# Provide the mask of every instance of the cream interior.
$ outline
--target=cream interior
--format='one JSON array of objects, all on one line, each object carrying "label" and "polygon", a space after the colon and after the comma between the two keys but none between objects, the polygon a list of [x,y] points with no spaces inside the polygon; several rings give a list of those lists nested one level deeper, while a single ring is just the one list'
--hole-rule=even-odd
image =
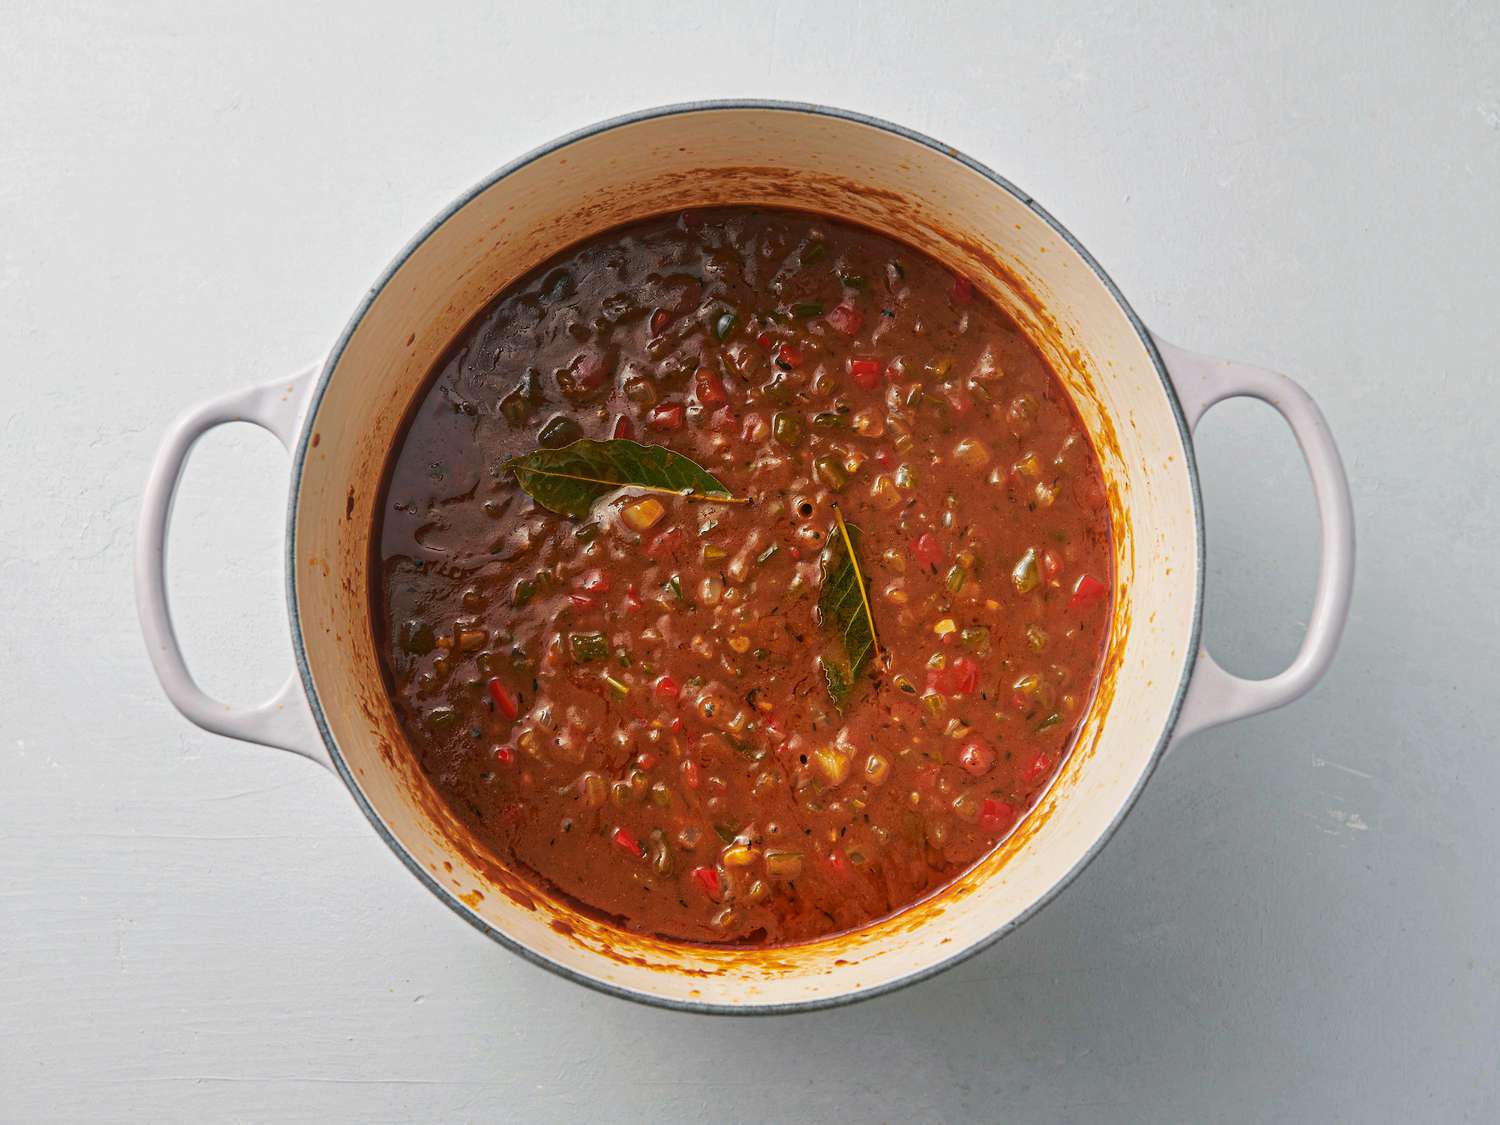
[{"label": "cream interior", "polygon": [[[318,442],[304,442],[296,508],[295,591],[307,663],[330,734],[362,797],[408,857],[459,908],[534,955],[599,984],[671,1001],[743,1007],[808,1003],[879,988],[953,958],[1014,923],[1068,877],[1104,836],[1143,778],[1166,730],[1188,659],[1198,586],[1196,516],[1185,445],[1169,398],[1135,327],[1094,271],[1039,215],[1008,191],[945,152],[871,124],[790,108],[698,108],[619,123],[524,162],[473,195],[415,245],[378,291],[334,358],[309,425]],[[971,276],[1016,315],[1051,356],[1094,434],[1117,502],[1117,608],[1113,631],[1114,691],[1102,690],[1076,752],[1041,808],[1008,845],[940,899],[858,934],[805,947],[751,954],[645,942],[575,917],[562,906],[498,892],[479,860],[454,845],[402,752],[366,623],[368,537],[382,464],[404,412],[433,361],[470,316],[508,282],[559,248],[615,224],[687,205],[732,202],[791,206],[846,216],[913,242]]]}]

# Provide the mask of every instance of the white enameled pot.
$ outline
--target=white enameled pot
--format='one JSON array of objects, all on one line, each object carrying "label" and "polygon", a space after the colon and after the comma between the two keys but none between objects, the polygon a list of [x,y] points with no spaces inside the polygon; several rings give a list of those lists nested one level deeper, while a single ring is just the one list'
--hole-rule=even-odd
[{"label": "white enameled pot", "polygon": [[[696,1010],[748,1012],[820,1007],[876,994],[929,975],[998,939],[1055,895],[1109,839],[1163,753],[1190,732],[1285,704],[1309,690],[1331,662],[1347,612],[1353,577],[1353,524],[1347,481],[1323,417],[1305,392],[1282,375],[1184,352],[1152,336],[1098,264],[1055,220],[1013,185],[947,146],[882,121],[805,104],[699,103],[641,112],[570,135],[512,163],[459,200],[404,249],[366,296],[323,365],[289,379],[224,396],[188,412],[169,431],[148,480],[137,545],[137,594],[150,654],[168,696],[189,720],[220,734],[297,752],[336,771],[383,839],[443,902],[500,943],[575,980],[638,1000]],[[1046,354],[1073,396],[1103,463],[1115,521],[1116,589],[1105,676],[1071,757],[1037,809],[1002,847],[941,895],[888,920],[831,940],[764,952],[691,947],[626,934],[526,888],[452,821],[405,750],[376,660],[368,600],[372,512],[385,462],[405,413],[435,360],[470,318],[511,281],[558,250],[618,223],[710,203],[777,205],[836,215],[888,232],[947,263],[1008,309]],[[277,435],[293,456],[286,539],[287,596],[297,669],[274,699],[258,708],[229,707],[204,695],[187,671],[169,617],[163,558],[173,493],[194,440],[226,421],[253,421]],[[1289,669],[1266,681],[1228,675],[1199,647],[1204,531],[1190,432],[1210,405],[1236,395],[1263,399],[1285,416],[1305,453],[1321,517],[1321,564],[1306,639]]]}]

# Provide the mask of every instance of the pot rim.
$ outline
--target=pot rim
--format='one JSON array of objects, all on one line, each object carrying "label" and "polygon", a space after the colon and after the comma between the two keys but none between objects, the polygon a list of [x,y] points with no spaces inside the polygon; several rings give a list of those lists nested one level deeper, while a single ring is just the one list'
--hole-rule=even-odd
[{"label": "pot rim", "polygon": [[[1204,587],[1205,538],[1200,486],[1189,426],[1175,388],[1149,331],[1114,281],[1076,237],[1030,195],[986,165],[925,134],[870,115],[814,103],[769,99],[712,99],[655,106],[605,119],[548,141],[495,170],[440,211],[396,255],[364,295],[325,361],[310,394],[292,459],[285,540],[286,594],[295,664],[316,726],[339,777],[379,836],[428,890],[474,928],[529,962],[595,991],[663,1009],[714,1015],[777,1015],[830,1009],[887,994],[926,980],[992,946],[1047,906],[1090,865],[1130,813],[1170,743],[1200,649]],[[415,251],[464,206],[502,180],[539,159],[581,140],[639,122],[698,112],[723,110],[786,112],[826,117],[881,130],[920,144],[966,166],[1015,198],[1045,222],[1090,268],[1126,316],[1153,365],[1175,419],[1183,445],[1193,508],[1196,577],[1191,628],[1179,681],[1156,747],[1118,812],[1075,865],[1022,912],[980,940],[946,958],[879,985],[829,996],[776,1004],[728,1004],[670,998],[595,979],[543,956],[467,909],[455,895],[410,855],[366,798],[331,733],[312,675],[303,639],[296,590],[297,501],[311,443],[312,424],[335,369],[373,302]]]}]

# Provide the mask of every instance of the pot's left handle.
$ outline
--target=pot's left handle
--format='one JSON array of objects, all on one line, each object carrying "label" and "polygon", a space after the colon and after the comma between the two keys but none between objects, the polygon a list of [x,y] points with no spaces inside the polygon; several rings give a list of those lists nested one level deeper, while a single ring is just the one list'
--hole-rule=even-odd
[{"label": "pot's left handle", "polygon": [[293,448],[307,393],[318,371],[315,367],[290,379],[229,393],[185,412],[168,430],[158,451],[146,485],[137,533],[135,582],[139,616],[152,664],[170,701],[188,719],[207,731],[250,742],[291,751],[331,768],[331,762],[311,714],[299,677],[294,672],[272,699],[255,706],[237,706],[214,700],[199,688],[188,669],[172,623],[166,580],[166,545],[174,498],[192,446],[209,430],[226,423],[240,421],[253,423],[273,433],[289,451]]}]

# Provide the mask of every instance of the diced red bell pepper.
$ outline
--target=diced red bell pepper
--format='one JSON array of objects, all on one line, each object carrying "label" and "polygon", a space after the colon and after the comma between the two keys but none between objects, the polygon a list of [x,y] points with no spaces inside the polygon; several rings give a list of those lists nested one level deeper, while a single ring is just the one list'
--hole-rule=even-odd
[{"label": "diced red bell pepper", "polygon": [[601,570],[595,569],[586,572],[579,583],[582,589],[591,593],[600,593],[607,592],[610,588],[610,581],[608,575]]},{"label": "diced red bell pepper", "polygon": [[988,833],[997,834],[1008,830],[1016,819],[1016,810],[1009,804],[997,798],[989,797],[982,800],[979,821],[980,827]]},{"label": "diced red bell pepper", "polygon": [[801,364],[803,356],[799,348],[787,343],[781,343],[776,350],[774,358],[777,364],[787,369],[795,369]]},{"label": "diced red bell pepper", "polygon": [[699,866],[691,870],[691,876],[702,888],[707,895],[716,901],[721,897],[722,887],[720,875],[716,868],[707,866]]},{"label": "diced red bell pepper", "polygon": [[876,451],[875,455],[875,459],[879,465],[884,468],[889,468],[893,462],[893,457],[889,450],[883,448]]},{"label": "diced red bell pepper", "polygon": [[930,533],[924,532],[912,542],[912,552],[919,564],[929,568],[936,567],[942,560],[942,550],[935,536]]},{"label": "diced red bell pepper", "polygon": [[684,728],[683,722],[680,716],[674,716],[669,725],[669,730],[674,734],[681,734]]},{"label": "diced red bell pepper", "polygon": [[633,612],[640,609],[642,604],[639,597],[634,583],[627,586],[624,602],[626,612]]},{"label": "diced red bell pepper", "polygon": [[845,302],[837,305],[827,313],[825,319],[834,330],[847,337],[856,336],[860,331],[864,322],[864,315],[854,306]]},{"label": "diced red bell pepper", "polygon": [[594,607],[595,603],[593,598],[585,594],[574,592],[569,594],[569,601],[574,608],[587,610]]},{"label": "diced red bell pepper", "polygon": [[656,755],[650,751],[642,751],[637,757],[637,764],[640,769],[649,771],[656,766],[658,760]]},{"label": "diced red bell pepper", "polygon": [[514,751],[512,747],[508,746],[501,746],[496,749],[495,754],[496,759],[503,765],[508,766],[514,764]]},{"label": "diced red bell pepper", "polygon": [[497,677],[489,681],[488,688],[497,708],[505,719],[512,721],[518,717],[519,711],[519,706],[517,701]]},{"label": "diced red bell pepper", "polygon": [[870,357],[852,357],[849,362],[849,370],[851,379],[856,386],[862,389],[869,390],[875,389],[879,384],[883,366],[880,360]]},{"label": "diced red bell pepper", "polygon": [[1055,551],[1050,548],[1045,548],[1041,555],[1041,569],[1044,580],[1050,583],[1056,580],[1062,569],[1062,560]]},{"label": "diced red bell pepper", "polygon": [[627,829],[621,827],[616,829],[612,837],[614,843],[629,854],[638,859],[643,858],[645,854],[644,850],[636,839]]},{"label": "diced red bell pepper", "polygon": [[1053,763],[1050,757],[1044,752],[1039,752],[1026,767],[1023,773],[1023,781],[1028,784],[1035,784],[1047,778],[1052,771]]},{"label": "diced red bell pepper", "polygon": [[698,368],[695,377],[695,394],[699,403],[705,407],[712,408],[722,405],[728,400],[727,392],[722,378],[708,367]]},{"label": "diced red bell pepper", "polygon": [[1082,608],[1090,606],[1103,599],[1107,594],[1109,589],[1106,584],[1089,574],[1084,574],[1078,580],[1074,587],[1070,603],[1073,608]]},{"label": "diced red bell pepper", "polygon": [[966,278],[961,276],[954,276],[951,292],[953,304],[966,304],[972,299],[974,292],[973,283]]},{"label": "diced red bell pepper", "polygon": [[829,853],[828,860],[829,867],[837,874],[842,875],[848,874],[851,868],[849,859],[842,849],[835,848]]},{"label": "diced red bell pepper", "polygon": [[683,426],[685,418],[685,411],[682,403],[663,403],[653,408],[649,416],[648,424],[651,428],[670,431],[680,430]]},{"label": "diced red bell pepper", "polygon": [[671,315],[664,307],[654,310],[650,319],[650,333],[654,336],[659,336],[664,332],[671,322]]},{"label": "diced red bell pepper", "polygon": [[979,679],[979,665],[972,659],[966,656],[957,658],[942,669],[929,671],[928,686],[946,696],[953,697],[972,694],[977,690]]},{"label": "diced red bell pepper", "polygon": [[697,763],[690,758],[683,761],[681,767],[681,772],[684,784],[694,790],[698,789],[701,782],[700,769]]},{"label": "diced red bell pepper", "polygon": [[635,427],[631,419],[621,414],[616,421],[613,430],[613,437],[617,439],[633,439],[635,435]]},{"label": "diced red bell pepper", "polygon": [[665,699],[677,699],[680,695],[680,686],[674,678],[669,675],[661,675],[655,683],[655,691],[658,696]]},{"label": "diced red bell pepper", "polygon": [[773,340],[769,332],[761,332],[756,338],[758,346],[765,350],[769,350],[772,346]]}]

